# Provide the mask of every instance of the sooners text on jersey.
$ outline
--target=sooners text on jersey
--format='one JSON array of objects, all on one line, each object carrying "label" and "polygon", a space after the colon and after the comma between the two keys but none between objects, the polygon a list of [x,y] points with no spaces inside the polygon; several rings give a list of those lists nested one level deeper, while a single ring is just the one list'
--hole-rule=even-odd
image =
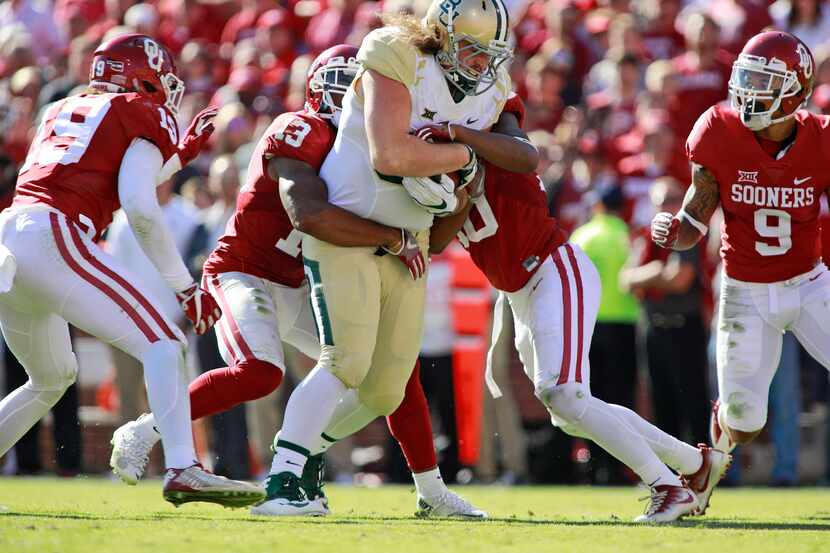
[{"label": "sooners text on jersey", "polygon": [[88,234],[97,240],[112,220],[113,212],[120,207],[118,192],[118,175],[124,153],[135,138],[147,139],[158,147],[165,161],[177,152],[178,128],[174,116],[166,109],[135,93],[106,93],[102,94],[82,94],[64,99],[53,104],[47,109],[19,174],[13,206],[44,202],[59,210],[87,230]]},{"label": "sooners text on jersey", "polygon": [[687,141],[687,153],[690,160],[707,168],[717,178],[721,203],[724,213],[721,253],[726,274],[738,280],[765,283],[785,280],[811,270],[820,259],[819,226],[820,197],[830,184],[830,166],[826,161],[830,153],[830,118],[801,110],[795,115],[797,133],[794,142],[780,159],[774,159],[764,151],[752,132],[744,126],[732,108],[714,105],[699,118]]},{"label": "sooners text on jersey", "polygon": [[[335,136],[334,130],[327,121],[312,113],[300,111],[281,114],[273,121],[257,144],[249,165],[245,184],[239,194],[235,213],[229,221],[216,249],[212,252],[205,264],[205,272],[212,274],[236,271],[254,275],[289,287],[299,287],[305,277],[302,262],[300,258],[302,234],[294,228],[281,202],[277,183],[268,176],[267,165],[269,157],[286,157],[306,162],[318,171],[332,146]],[[277,140],[270,140],[272,150],[268,150],[269,139],[272,135]]]},{"label": "sooners text on jersey", "polygon": [[485,194],[475,200],[467,220],[459,234],[459,239],[475,263],[485,274],[493,286],[505,292],[513,292],[523,287],[548,255],[566,241],[567,235],[559,226],[555,218],[549,215],[546,197],[541,181],[536,173],[520,174],[504,170],[486,161]]}]

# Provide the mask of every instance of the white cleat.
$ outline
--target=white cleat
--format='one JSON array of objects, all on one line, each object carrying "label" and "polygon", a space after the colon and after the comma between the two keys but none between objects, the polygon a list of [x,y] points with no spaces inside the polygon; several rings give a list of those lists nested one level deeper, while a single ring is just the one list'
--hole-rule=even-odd
[{"label": "white cleat", "polygon": [[229,508],[246,507],[261,501],[265,498],[265,490],[256,485],[242,481],[233,480],[211,473],[198,464],[182,469],[168,469],[165,474],[163,493],[163,497],[177,507],[183,503],[192,502],[206,502],[215,503]]},{"label": "white cleat", "polygon": [[330,514],[325,498],[318,498],[310,501],[300,486],[300,478],[289,472],[282,473],[269,475],[266,481],[266,496],[264,501],[252,507],[251,514],[261,516],[324,516]]},{"label": "white cleat", "polygon": [[732,458],[730,454],[714,449],[703,444],[697,445],[702,454],[702,463],[700,469],[695,473],[684,477],[689,488],[694,492],[698,499],[699,505],[693,515],[703,515],[708,507],[712,493],[729,468]]},{"label": "white cleat", "polygon": [[156,443],[160,440],[160,436],[153,426],[151,415],[144,414],[135,421],[128,422],[114,431],[111,443],[113,447],[110,461],[110,465],[114,473],[123,481],[129,485],[135,485],[144,473],[149,459],[150,452]]},{"label": "white cleat", "polygon": [[664,485],[659,485],[651,488],[649,503],[643,515],[635,518],[633,522],[650,523],[665,523],[677,521],[686,515],[693,513],[698,507],[698,501],[694,493],[688,488],[684,486]]},{"label": "white cleat", "polygon": [[489,517],[486,512],[476,508],[470,503],[447,488],[443,493],[437,496],[428,498],[421,496],[418,497],[418,509],[414,515],[419,518],[434,518],[455,517],[473,519],[483,519]]}]

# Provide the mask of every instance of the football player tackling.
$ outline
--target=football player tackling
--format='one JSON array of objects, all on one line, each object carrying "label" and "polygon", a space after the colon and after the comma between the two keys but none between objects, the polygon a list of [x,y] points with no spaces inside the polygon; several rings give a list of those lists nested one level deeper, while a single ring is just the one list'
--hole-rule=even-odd
[{"label": "football player tackling", "polygon": [[[462,144],[429,144],[411,135],[410,131],[439,120],[467,124],[478,129],[488,128],[496,121],[510,88],[509,76],[501,64],[512,55],[506,41],[508,32],[507,10],[501,0],[434,0],[423,21],[404,16],[394,18],[389,25],[371,32],[363,41],[357,58],[363,67],[345,97],[337,138],[320,171],[329,188],[329,202],[363,217],[391,226],[400,226],[412,232],[419,247],[425,252],[434,214],[447,215],[462,207],[451,187],[448,196],[432,204],[417,194],[418,181],[405,180],[460,171],[462,186],[481,183],[474,150]],[[420,349],[426,279],[415,279],[389,255],[378,256],[372,248],[343,248],[306,235],[303,239],[303,252],[322,349],[319,364],[297,388],[289,400],[268,483],[268,501],[256,509],[263,514],[294,514],[304,498],[294,492],[308,457],[325,449],[331,442],[357,431],[378,416],[397,410]]]},{"label": "football player tackling", "polygon": [[[830,187],[830,118],[801,110],[812,92],[815,64],[809,49],[797,38],[784,32],[763,32],[749,40],[734,63],[729,85],[732,108],[719,105],[710,108],[699,118],[687,141],[687,153],[692,165],[692,182],[679,213],[657,213],[652,223],[652,239],[660,246],[681,250],[694,246],[706,233],[710,218],[719,204],[723,210],[721,254],[723,269],[717,328],[717,363],[719,399],[714,406],[710,428],[712,446],[726,452],[755,438],[766,423],[769,387],[781,355],[783,332],[791,330],[808,352],[825,367],[830,368],[830,279],[819,252],[819,198]],[[702,513],[708,504],[711,490],[700,497]]]},{"label": "football player tackling", "polygon": [[[710,473],[717,472],[730,461],[728,455],[704,446],[695,448],[667,434],[624,407],[607,403],[591,395],[588,355],[600,297],[600,280],[593,264],[549,215],[545,193],[536,173],[515,174],[517,156],[506,157],[505,135],[527,140],[521,126],[525,109],[517,96],[512,96],[492,133],[484,133],[454,125],[422,129],[419,135],[467,142],[486,163],[485,194],[474,200],[468,213],[439,220],[431,235],[431,250],[441,250],[451,239],[456,229],[461,225],[460,240],[492,285],[501,291],[498,302],[508,301],[514,317],[516,346],[528,377],[533,381],[536,397],[547,407],[553,424],[567,433],[592,440],[632,469],[652,489],[649,505],[637,522],[670,522],[692,512],[698,505],[695,492],[707,489]],[[501,306],[495,308],[494,343],[501,328]],[[496,397],[500,394],[488,371],[488,385]],[[669,467],[686,476],[681,479]]]},{"label": "football player tackling", "polygon": [[[334,140],[343,95],[359,69],[356,48],[340,44],[321,53],[309,67],[304,110],[282,114],[274,120],[259,141],[250,162],[245,184],[239,194],[236,210],[217,246],[205,263],[204,285],[220,302],[223,314],[217,323],[217,340],[221,354],[229,366],[205,372],[190,384],[191,416],[194,420],[226,410],[241,403],[264,397],[281,384],[285,363],[281,341],[288,342],[310,357],[318,359],[320,348],[309,300],[309,290],[302,265],[301,240],[303,232],[344,247],[384,247],[396,255],[415,276],[425,269],[418,247],[407,246],[409,232],[364,219],[327,202],[327,187],[317,173]],[[437,515],[470,513],[475,509],[446,488],[437,472],[428,409],[416,368],[407,386],[405,403],[389,417],[389,425],[411,466],[420,496],[426,496]],[[147,414],[119,428],[114,434],[111,467],[126,483],[135,484],[145,470],[150,450],[159,439],[154,414]],[[308,458],[296,493],[306,497],[294,514],[323,515],[330,511],[321,484],[323,453]],[[421,482],[432,474],[433,478],[427,483]]]},{"label": "football player tackling", "polygon": [[204,111],[196,118],[180,144],[175,117],[184,89],[169,51],[145,35],[125,35],[104,43],[96,49],[90,71],[90,91],[57,102],[48,108],[19,175],[14,203],[0,215],[0,320],[5,341],[27,371],[29,381],[0,401],[0,456],[58,401],[77,376],[77,362],[71,347],[68,322],[139,359],[143,365],[149,403],[154,412],[164,448],[165,465],[164,498],[177,505],[189,501],[212,501],[227,506],[244,506],[259,500],[265,494],[256,486],[213,475],[197,464],[194,450],[183,353],[185,341],[180,329],[159,311],[137,280],[94,242],[111,222],[113,213],[121,206],[141,247],[176,294],[198,334],[206,331],[221,314],[212,297],[194,282],[177,251],[156,199],[156,186],[197,155],[205,138],[210,134],[214,110]]}]

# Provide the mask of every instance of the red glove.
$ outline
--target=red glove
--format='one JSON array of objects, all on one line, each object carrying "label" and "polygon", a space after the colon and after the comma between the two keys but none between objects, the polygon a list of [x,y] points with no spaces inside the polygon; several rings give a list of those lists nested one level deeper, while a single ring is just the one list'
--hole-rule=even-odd
[{"label": "red glove", "polygon": [[673,247],[677,240],[679,232],[680,220],[674,217],[671,213],[665,212],[660,212],[654,216],[651,225],[651,238],[654,243],[663,248],[670,249]]},{"label": "red glove", "polygon": [[186,131],[184,136],[179,146],[179,158],[183,167],[197,157],[214,130],[213,120],[218,112],[218,108],[206,108],[197,114]]},{"label": "red glove", "polygon": [[450,125],[448,124],[433,125],[429,125],[421,128],[415,133],[417,137],[429,143],[445,143],[454,141],[454,134]]},{"label": "red glove", "polygon": [[422,252],[414,236],[409,230],[401,229],[401,246],[396,252],[384,246],[383,249],[391,254],[396,255],[407,268],[412,276],[413,280],[417,280],[425,274],[426,266]]},{"label": "red glove", "polygon": [[197,334],[203,334],[218,321],[221,316],[221,310],[211,294],[194,282],[192,286],[175,294],[186,316],[192,323]]}]

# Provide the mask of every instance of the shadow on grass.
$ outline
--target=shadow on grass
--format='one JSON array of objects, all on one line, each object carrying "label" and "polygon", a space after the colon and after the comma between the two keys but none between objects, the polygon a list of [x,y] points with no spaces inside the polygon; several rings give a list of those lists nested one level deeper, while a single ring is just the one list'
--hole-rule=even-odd
[{"label": "shadow on grass", "polygon": [[[504,518],[492,518],[481,521],[461,519],[419,519],[408,516],[372,516],[342,515],[338,517],[296,517],[278,518],[256,517],[224,518],[215,516],[180,513],[167,513],[159,512],[141,516],[105,515],[86,513],[32,513],[8,511],[0,513],[0,519],[31,519],[97,521],[136,521],[187,520],[213,522],[234,522],[264,524],[345,525],[400,523],[413,524],[468,524],[488,526],[494,524],[550,526],[623,527],[644,527],[644,525],[619,519],[597,520],[578,520],[510,517]],[[801,531],[830,531],[830,516],[815,516],[810,518],[817,522],[771,522],[747,520],[721,519],[688,519],[668,526],[676,528],[699,528],[716,530]]]}]

